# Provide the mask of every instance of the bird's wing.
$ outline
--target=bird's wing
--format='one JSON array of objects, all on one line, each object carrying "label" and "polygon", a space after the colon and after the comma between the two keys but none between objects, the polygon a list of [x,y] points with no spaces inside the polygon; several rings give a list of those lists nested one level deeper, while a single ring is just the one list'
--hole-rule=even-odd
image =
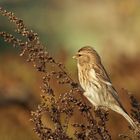
[{"label": "bird's wing", "polygon": [[107,85],[108,90],[118,103],[121,108],[127,113],[126,111],[119,100],[119,97],[117,92],[113,86],[109,77],[103,65],[101,64],[99,65],[95,64],[97,65],[93,65],[93,68],[97,77],[100,81],[101,82]]},{"label": "bird's wing", "polygon": [[107,85],[108,89],[110,92],[114,97],[114,98],[118,100],[118,94],[114,88],[108,75],[103,65],[101,64],[99,65],[95,64],[97,65],[93,65],[93,68],[97,77],[99,80],[101,82]]}]

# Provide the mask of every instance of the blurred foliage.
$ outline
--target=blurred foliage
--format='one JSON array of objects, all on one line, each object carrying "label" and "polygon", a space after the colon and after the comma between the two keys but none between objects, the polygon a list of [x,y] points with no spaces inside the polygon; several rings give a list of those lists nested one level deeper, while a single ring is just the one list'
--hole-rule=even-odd
[{"label": "blurred foliage", "polygon": [[[6,8],[15,12],[23,19],[24,19],[25,23],[29,25],[38,32],[41,36],[42,41],[47,44],[51,48],[55,50],[60,47],[65,47],[69,50],[83,46],[88,44],[101,48],[116,48],[117,50],[121,50],[121,52],[130,53],[134,53],[139,50],[139,43],[140,45],[139,38],[140,32],[139,25],[140,21],[139,12],[140,12],[139,8],[140,0],[127,0],[123,1],[119,0],[115,1],[104,0],[106,1],[90,0],[85,1],[83,0],[63,0],[60,2],[53,0],[48,1],[44,0],[40,1],[29,0],[11,0],[13,1],[5,0],[3,1],[1,0],[0,5]],[[10,30],[11,27],[7,26],[7,22],[2,18],[0,28],[4,28]]]},{"label": "blurred foliage", "polygon": [[[69,71],[71,71],[73,77],[77,80],[76,67],[71,58],[72,54],[79,48],[85,45],[92,45],[99,52],[115,86],[120,91],[120,96],[123,101],[125,100],[124,104],[127,109],[130,109],[128,103],[128,98],[126,94],[121,94],[122,93],[120,89],[123,87],[136,93],[136,96],[140,99],[139,93],[140,91],[139,84],[140,76],[139,72],[140,66],[140,60],[139,56],[140,52],[140,42],[139,38],[140,34],[140,7],[139,9],[140,1],[138,0],[128,0],[120,1],[122,0],[111,1],[107,0],[103,1],[95,0],[61,0],[63,1],[52,0],[48,1],[44,0],[39,1],[29,0],[1,0],[0,5],[10,11],[15,12],[17,16],[21,17],[28,26],[38,33],[43,43],[47,45],[47,49],[58,59],[65,64]],[[0,139],[10,140],[23,139],[37,139],[32,130],[31,124],[29,121],[29,111],[35,107],[39,101],[39,96],[40,78],[34,70],[28,65],[24,63],[22,59],[18,59],[17,50],[12,48],[6,42],[5,44],[1,38],[0,40],[0,94],[2,95],[0,101],[4,101],[4,103],[0,103],[1,106],[0,111],[0,121],[1,125],[0,130]],[[120,128],[120,122],[118,125],[118,118],[122,119],[122,123],[126,123],[125,120],[119,117],[115,114],[110,114],[111,118],[109,125],[115,126],[119,132],[124,131],[125,131],[125,127]],[[11,32],[13,28],[11,26],[4,17],[0,17],[0,30]],[[113,140],[118,139],[117,134],[118,132],[112,131]],[[17,102],[15,103],[9,103],[11,99]],[[22,101],[22,104],[17,103],[18,100]]]}]

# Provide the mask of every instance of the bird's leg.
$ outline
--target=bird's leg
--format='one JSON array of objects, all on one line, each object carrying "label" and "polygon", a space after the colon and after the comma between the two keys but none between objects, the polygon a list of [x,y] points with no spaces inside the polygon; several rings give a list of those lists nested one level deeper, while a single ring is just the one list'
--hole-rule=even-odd
[{"label": "bird's leg", "polygon": [[97,111],[99,110],[99,106],[94,106],[94,110]]},{"label": "bird's leg", "polygon": [[95,111],[101,110],[108,111],[109,110],[106,106],[100,105],[99,106],[95,106]]}]

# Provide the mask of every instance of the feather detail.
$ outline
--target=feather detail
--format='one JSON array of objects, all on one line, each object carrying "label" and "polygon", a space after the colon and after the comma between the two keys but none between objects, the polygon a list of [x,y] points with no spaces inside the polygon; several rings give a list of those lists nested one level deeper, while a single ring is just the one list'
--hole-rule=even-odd
[{"label": "feather detail", "polygon": [[80,83],[85,92],[84,91],[84,96],[86,96],[89,101],[95,106],[97,107],[99,106],[103,106],[111,109],[115,111],[125,117],[130,124],[136,129],[136,125],[135,124],[124,108],[119,100],[119,96],[118,96],[117,92],[113,86],[111,81],[104,67],[101,62],[100,56],[98,54],[92,47],[87,46],[82,48],[78,51],[77,60],[78,71],[79,81]]}]

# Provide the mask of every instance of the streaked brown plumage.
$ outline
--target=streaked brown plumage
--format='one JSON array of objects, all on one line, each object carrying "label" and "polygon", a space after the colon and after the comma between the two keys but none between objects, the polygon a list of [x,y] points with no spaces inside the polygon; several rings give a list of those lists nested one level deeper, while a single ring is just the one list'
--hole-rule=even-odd
[{"label": "streaked brown plumage", "polygon": [[75,58],[77,61],[78,73],[79,81],[81,85],[85,92],[84,93],[84,94],[91,103],[96,107],[102,106],[113,110],[114,111],[120,114],[125,117],[130,124],[131,124],[134,129],[137,129],[137,127],[135,123],[130,117],[123,107],[119,100],[119,99],[118,95],[111,82],[109,77],[106,72],[106,71],[101,62],[100,56],[98,54],[92,47],[88,46],[81,48],[73,58]]}]

